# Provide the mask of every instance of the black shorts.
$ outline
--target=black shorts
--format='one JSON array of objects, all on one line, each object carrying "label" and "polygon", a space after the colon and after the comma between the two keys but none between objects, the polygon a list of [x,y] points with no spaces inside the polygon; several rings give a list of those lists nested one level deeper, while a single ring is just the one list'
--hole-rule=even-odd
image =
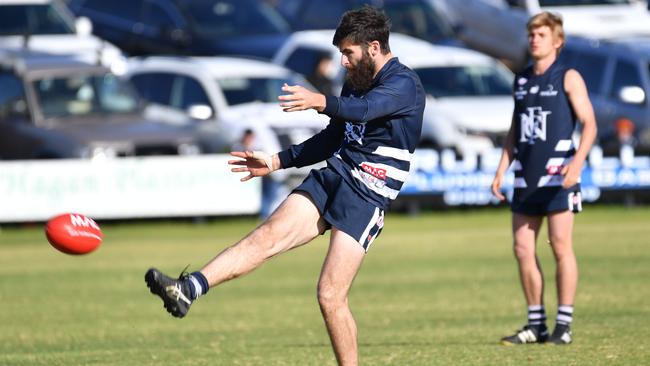
[{"label": "black shorts", "polygon": [[363,248],[367,252],[370,246],[382,231],[384,220],[384,210],[379,208],[363,199],[360,195],[351,188],[338,173],[328,168],[323,168],[318,170],[312,170],[304,181],[293,190],[307,193],[312,199],[320,213],[327,223],[353,237]]},{"label": "black shorts", "polygon": [[582,211],[582,201],[579,189],[546,188],[542,188],[534,192],[523,199],[518,195],[516,189],[511,204],[511,212],[518,213],[530,216],[545,216],[550,213],[570,210],[575,213]]}]

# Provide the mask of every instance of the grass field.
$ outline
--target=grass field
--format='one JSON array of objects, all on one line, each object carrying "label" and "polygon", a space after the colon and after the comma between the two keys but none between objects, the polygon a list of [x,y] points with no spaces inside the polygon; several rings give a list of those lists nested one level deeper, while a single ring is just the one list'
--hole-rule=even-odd
[{"label": "grass field", "polygon": [[[143,274],[152,264],[167,272],[178,273],[189,263],[194,270],[255,225],[255,219],[223,219],[197,225],[184,222],[104,223],[105,241],[97,252],[77,258],[56,252],[45,241],[41,226],[5,227],[0,232],[0,365],[332,365],[336,365],[318,308],[314,289],[327,245],[325,237],[275,259],[248,276],[211,290],[207,297],[201,298],[183,321],[165,314],[161,301],[150,294],[143,281]],[[525,308],[510,247],[509,212],[501,209],[424,214],[416,217],[389,215],[382,236],[375,242],[352,289],[351,302],[359,328],[361,365],[649,365],[650,357],[650,208],[627,209],[595,206],[578,215],[574,239],[581,275],[574,324],[574,344],[567,347],[540,346],[504,347],[497,344],[500,337],[525,324]],[[542,234],[539,251],[546,272],[549,319],[555,316],[554,269],[550,251]]]}]

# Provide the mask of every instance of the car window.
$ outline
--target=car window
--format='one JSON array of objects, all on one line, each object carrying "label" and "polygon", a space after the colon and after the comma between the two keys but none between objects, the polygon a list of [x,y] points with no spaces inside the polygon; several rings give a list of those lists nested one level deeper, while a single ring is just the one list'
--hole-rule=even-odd
[{"label": "car window", "polygon": [[72,26],[58,13],[55,7],[50,4],[35,4],[33,5],[6,5],[0,6],[0,35],[22,35],[27,33],[32,34],[70,34],[74,33]]},{"label": "car window", "polygon": [[611,88],[610,89],[610,97],[618,98],[621,88],[628,86],[635,86],[642,87],[642,83],[641,76],[639,70],[635,64],[629,61],[619,60],[616,64]]},{"label": "car window", "polygon": [[607,60],[606,56],[587,52],[569,49],[564,49],[560,54],[560,60],[567,66],[575,69],[580,73],[584,80],[589,93],[598,95],[602,94],[602,85],[604,73],[607,64]]},{"label": "car window", "polygon": [[0,89],[0,120],[8,115],[25,114],[26,112],[26,103],[24,99],[24,90],[22,81],[13,74],[4,72],[5,73],[0,73],[0,85],[3,85]]},{"label": "car window", "polygon": [[302,1],[302,8],[300,8],[300,12],[294,15],[293,19],[299,24],[305,24],[304,28],[315,29],[328,29],[336,27],[342,14],[351,6],[344,1],[339,1],[317,0],[315,1]]},{"label": "car window", "polygon": [[277,98],[281,93],[281,88],[284,83],[291,85],[297,85],[295,84],[305,85],[305,80],[291,77],[287,78],[230,78],[218,79],[217,82],[223,93],[228,105],[235,105],[252,102],[277,103]]},{"label": "car window", "polygon": [[419,38],[429,40],[437,40],[445,38],[453,37],[453,32],[450,25],[430,6],[416,1],[385,1],[384,8],[391,21],[391,31],[407,34]]},{"label": "car window", "polygon": [[97,11],[105,14],[114,16],[134,22],[138,22],[141,21],[141,15],[142,1],[118,1],[96,0],[88,0],[83,4],[83,8]]},{"label": "car window", "polygon": [[295,72],[305,75],[310,75],[314,70],[318,61],[325,55],[330,54],[321,50],[299,47],[294,50],[287,59],[284,66]]},{"label": "car window", "polygon": [[512,76],[496,67],[490,66],[454,66],[450,67],[434,67],[413,69],[420,78],[423,86],[427,94],[437,98],[442,97],[477,96],[510,95],[512,91]]},{"label": "car window", "polygon": [[140,95],[147,101],[153,103],[170,106],[171,104],[170,99],[170,95],[175,75],[168,73],[144,73],[133,75],[130,79]]},{"label": "car window", "polygon": [[274,8],[262,1],[242,0],[219,0],[217,1],[191,1],[179,3],[185,10],[193,24],[194,30],[199,33],[209,37],[217,37],[243,35],[272,34],[287,33],[289,28],[285,21]]},{"label": "car window", "polygon": [[64,77],[47,77],[33,81],[34,88],[41,112],[45,118],[50,118],[112,113],[134,113],[138,108],[138,101],[136,96],[125,82],[113,75],[108,74],[104,75],[79,75]]},{"label": "car window", "polygon": [[181,76],[176,81],[182,83],[180,90],[182,91],[179,104],[181,110],[187,110],[190,106],[197,105],[206,105],[212,107],[208,97],[202,85],[196,80],[194,78]]}]

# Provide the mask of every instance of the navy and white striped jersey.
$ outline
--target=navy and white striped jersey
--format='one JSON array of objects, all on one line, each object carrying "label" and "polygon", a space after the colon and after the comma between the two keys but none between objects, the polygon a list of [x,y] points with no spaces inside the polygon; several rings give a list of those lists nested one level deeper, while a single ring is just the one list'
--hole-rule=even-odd
[{"label": "navy and white striped jersey", "polygon": [[331,117],[329,125],[319,133],[304,142],[279,153],[283,168],[306,166],[327,159],[328,169],[334,169],[362,197],[379,208],[386,209],[391,201],[395,199],[408,175],[412,155],[420,138],[425,100],[425,93],[417,74],[399,62],[398,58],[391,58],[378,73],[370,90],[363,94],[357,94],[345,84],[340,97],[328,96],[325,110],[321,112]]},{"label": "navy and white striped jersey", "polygon": [[513,168],[515,175],[515,193],[520,200],[524,200],[535,191],[541,188],[553,188],[558,189],[562,185],[563,177],[560,173],[563,167],[571,161],[575,153],[575,148],[572,137],[577,121],[576,116],[564,88],[564,78],[568,69],[555,61],[543,75],[535,75],[530,67],[515,77],[514,92],[515,106],[514,110],[515,128],[515,144]]}]

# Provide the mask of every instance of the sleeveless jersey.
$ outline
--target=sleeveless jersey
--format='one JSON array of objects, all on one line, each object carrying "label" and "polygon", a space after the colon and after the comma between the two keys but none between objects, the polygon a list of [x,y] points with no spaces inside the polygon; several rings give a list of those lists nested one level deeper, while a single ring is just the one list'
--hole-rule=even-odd
[{"label": "sleeveless jersey", "polygon": [[[515,77],[513,92],[515,104],[514,112],[515,128],[515,142],[513,168],[515,175],[515,199],[522,201],[528,199],[545,199],[540,191],[556,192],[561,189],[563,177],[560,173],[563,167],[571,161],[575,153],[572,135],[576,125],[576,117],[564,88],[564,77],[568,69],[555,61],[543,75],[535,75],[531,66]],[[570,188],[571,191],[579,190],[579,185]]]}]

